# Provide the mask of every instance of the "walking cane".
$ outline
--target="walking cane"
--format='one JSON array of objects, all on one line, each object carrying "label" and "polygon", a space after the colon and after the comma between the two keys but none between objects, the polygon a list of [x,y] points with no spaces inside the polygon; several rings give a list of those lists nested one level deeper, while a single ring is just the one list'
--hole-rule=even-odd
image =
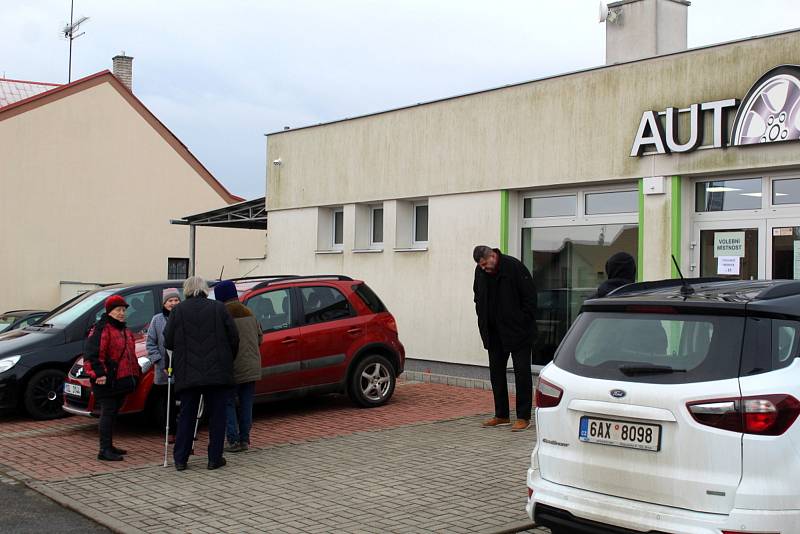
[{"label": "walking cane", "polygon": [[172,350],[167,350],[168,361],[167,374],[168,381],[166,415],[166,424],[164,448],[164,458],[163,467],[168,467],[168,453],[170,422],[171,399],[172,371]]},{"label": "walking cane", "polygon": [[193,436],[192,447],[190,454],[195,454],[194,447],[194,443],[197,439],[200,421],[203,415],[204,409],[204,397],[202,394],[199,401],[197,414],[194,432]]}]

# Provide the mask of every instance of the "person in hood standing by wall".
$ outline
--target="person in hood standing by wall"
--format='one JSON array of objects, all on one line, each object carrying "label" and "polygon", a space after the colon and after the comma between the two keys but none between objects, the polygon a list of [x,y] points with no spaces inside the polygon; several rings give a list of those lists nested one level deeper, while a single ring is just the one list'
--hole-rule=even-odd
[{"label": "person in hood standing by wall", "polygon": [[[223,281],[214,286],[215,299],[223,303],[234,320],[239,336],[239,348],[234,364],[234,379],[236,383],[234,394],[229,397],[227,405],[227,438],[228,446],[225,450],[232,452],[248,451],[250,444],[250,432],[252,425],[252,409],[256,383],[261,377],[261,363],[260,346],[262,339],[262,332],[258,322],[249,309],[239,301],[235,284],[230,281]],[[236,404],[238,399],[238,417]]]},{"label": "person in hood standing by wall", "polygon": [[486,427],[505,426],[510,424],[506,367],[511,353],[515,375],[517,419],[512,427],[512,431],[523,431],[530,427],[532,408],[532,379],[531,368],[532,346],[537,334],[536,324],[537,295],[531,274],[519,260],[487,246],[476,246],[473,252],[473,258],[476,263],[473,288],[479,330],[484,346],[488,350],[491,382],[494,396],[495,416],[482,424]]},{"label": "person in hood standing by wall", "polygon": [[[175,306],[180,303],[180,296],[178,290],[174,288],[167,288],[162,293],[162,312],[153,317],[148,328],[146,344],[147,357],[151,365],[155,365],[153,382],[158,401],[156,405],[160,407],[166,417],[166,403],[167,395],[169,359],[164,343],[164,332],[170,313]],[[173,399],[170,409],[170,435],[175,436],[177,415]]]},{"label": "person in hood standing by wall", "polygon": [[605,297],[609,293],[618,288],[628,284],[634,283],[636,278],[636,264],[634,258],[629,254],[625,252],[619,252],[612,255],[607,261],[605,265],[605,269],[607,276],[607,280],[601,283],[595,293],[589,297],[589,299]]},{"label": "person in hood standing by wall", "polygon": [[176,469],[181,472],[187,468],[187,461],[192,449],[194,426],[200,398],[202,395],[209,417],[208,470],[214,470],[227,464],[223,455],[226,409],[226,404],[234,384],[233,375],[233,362],[238,351],[239,339],[237,330],[232,318],[222,303],[207,298],[209,289],[204,279],[196,275],[186,280],[183,287],[185,300],[172,310],[164,332],[164,347],[173,351],[173,369],[175,380],[175,391],[181,405],[173,455]]},{"label": "person in hood standing by wall", "polygon": [[90,379],[96,402],[100,405],[101,414],[99,421],[99,448],[98,459],[105,461],[121,461],[128,451],[113,446],[113,428],[117,414],[127,394],[135,390],[137,380],[141,372],[135,353],[134,335],[126,328],[125,318],[128,305],[122,296],[112,295],[105,300],[104,306],[106,311],[92,328],[85,343],[84,354],[84,370]]}]

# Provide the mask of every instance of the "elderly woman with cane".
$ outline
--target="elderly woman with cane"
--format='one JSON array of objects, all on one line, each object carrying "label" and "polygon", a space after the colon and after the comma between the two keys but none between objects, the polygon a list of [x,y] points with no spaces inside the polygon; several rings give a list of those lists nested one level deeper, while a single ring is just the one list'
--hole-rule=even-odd
[{"label": "elderly woman with cane", "polygon": [[149,363],[147,368],[143,368],[143,373],[151,366],[155,366],[153,378],[154,392],[157,396],[157,401],[155,405],[159,411],[157,421],[166,427],[165,433],[169,436],[166,441],[173,441],[176,429],[176,407],[170,393],[170,381],[169,370],[171,369],[170,358],[164,345],[164,330],[170,314],[173,308],[180,303],[180,295],[178,290],[174,288],[168,288],[162,291],[162,312],[155,315],[152,319],[149,326],[146,339],[147,359]]},{"label": "elderly woman with cane", "polygon": [[107,461],[122,461],[127,451],[113,446],[113,426],[118,412],[127,394],[135,390],[141,371],[135,353],[134,336],[126,327],[125,318],[128,305],[121,295],[112,295],[105,300],[105,312],[91,329],[85,343],[84,356],[84,370],[90,379],[96,402],[100,405],[101,413],[99,421],[99,447],[98,460]]},{"label": "elderly woman with cane", "polygon": [[214,470],[227,464],[223,454],[226,418],[226,405],[234,384],[233,362],[238,350],[239,338],[236,326],[223,303],[207,298],[209,289],[203,278],[195,276],[186,280],[183,287],[185,300],[173,309],[164,331],[164,347],[173,351],[172,365],[175,381],[175,392],[181,405],[173,457],[176,469],[181,472],[187,468],[187,461],[192,449],[195,416],[202,395],[209,417],[208,470]]}]

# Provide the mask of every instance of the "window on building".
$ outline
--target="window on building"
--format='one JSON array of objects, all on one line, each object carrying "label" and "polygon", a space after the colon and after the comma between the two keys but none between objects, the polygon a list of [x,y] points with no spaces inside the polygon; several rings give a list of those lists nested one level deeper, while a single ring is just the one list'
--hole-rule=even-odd
[{"label": "window on building", "polygon": [[427,201],[423,202],[418,202],[414,204],[413,219],[413,240],[414,244],[424,246],[428,241],[428,216],[429,214]]},{"label": "window on building", "polygon": [[587,193],[585,196],[585,211],[586,215],[593,215],[623,213],[634,213],[638,211],[638,190],[620,191],[593,193]]},{"label": "window on building", "polygon": [[343,244],[344,218],[344,213],[342,208],[336,208],[332,210],[332,242],[333,248],[341,248]]},{"label": "window on building", "polygon": [[577,194],[566,195],[548,196],[529,198],[525,198],[523,206],[523,218],[542,217],[575,216],[577,211]]},{"label": "window on building", "polygon": [[383,232],[383,207],[372,207],[370,210],[370,245],[373,247],[382,246],[384,241]]},{"label": "window on building", "polygon": [[762,178],[753,178],[752,179],[720,180],[699,182],[696,184],[695,207],[697,212],[712,212],[742,210],[756,210],[762,208]]},{"label": "window on building", "polygon": [[168,258],[168,270],[167,279],[172,280],[183,280],[188,278],[189,266],[189,258]]},{"label": "window on building", "polygon": [[782,179],[773,181],[772,203],[775,205],[794,204],[800,204],[800,179],[794,178],[796,179]]}]

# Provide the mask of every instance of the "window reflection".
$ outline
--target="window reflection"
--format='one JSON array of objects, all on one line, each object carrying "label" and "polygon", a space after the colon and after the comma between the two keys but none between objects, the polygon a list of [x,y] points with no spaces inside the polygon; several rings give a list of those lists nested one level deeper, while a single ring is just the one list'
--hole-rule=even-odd
[{"label": "window reflection", "polygon": [[762,208],[762,178],[753,179],[723,180],[696,183],[696,212],[714,212]]}]

